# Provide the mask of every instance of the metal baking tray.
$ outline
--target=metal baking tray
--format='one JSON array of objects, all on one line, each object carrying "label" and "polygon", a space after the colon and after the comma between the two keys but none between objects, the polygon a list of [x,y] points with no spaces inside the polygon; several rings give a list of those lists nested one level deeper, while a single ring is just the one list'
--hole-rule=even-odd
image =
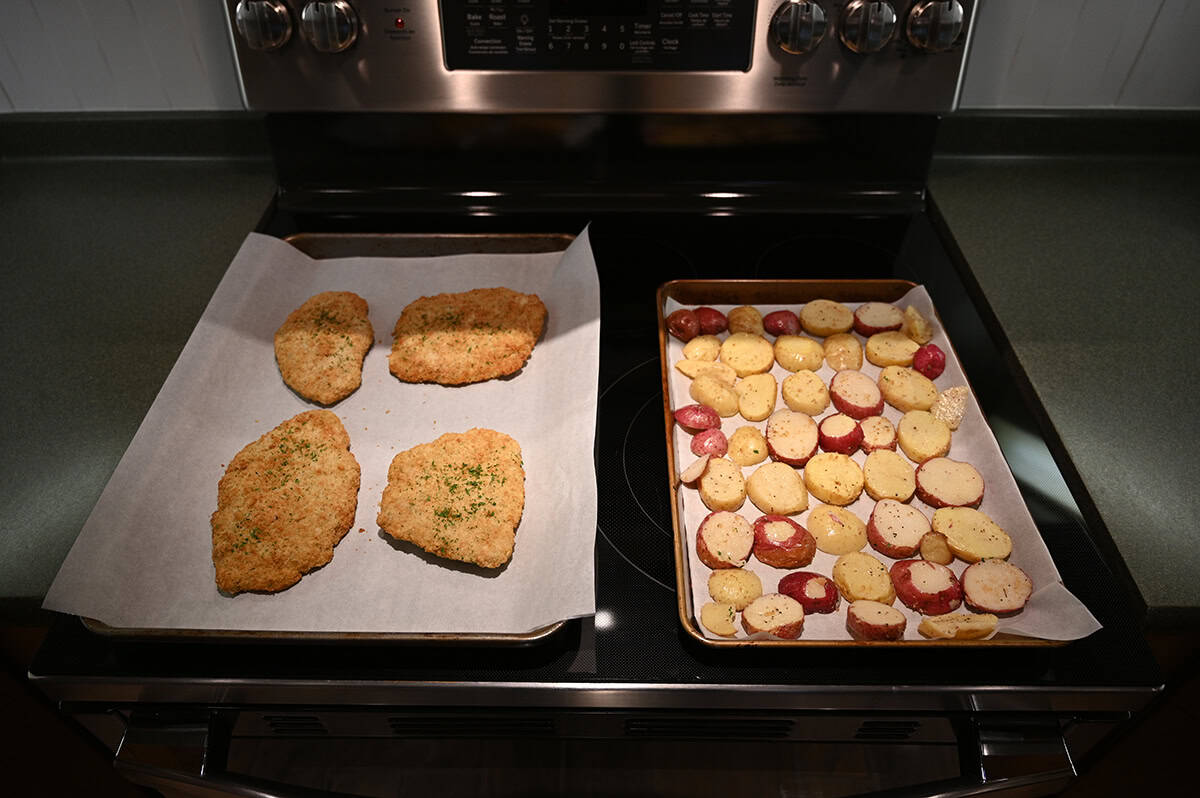
[{"label": "metal baking tray", "polygon": [[[331,259],[349,257],[422,257],[482,253],[500,254],[557,252],[566,250],[576,236],[566,234],[354,234],[300,233],[282,238],[312,258]],[[386,643],[449,646],[489,646],[520,647],[538,644],[557,633],[567,622],[562,621],[525,633],[396,633],[298,632],[240,630],[131,628],[114,627],[94,619],[81,618],[83,625],[93,633],[117,639],[234,642]]]},{"label": "metal baking tray", "polygon": [[[664,417],[668,463],[679,619],[686,633],[702,645],[715,648],[781,648],[813,646],[897,647],[928,646],[980,647],[1001,646],[1045,647],[1062,645],[1066,642],[998,632],[983,640],[906,639],[898,641],[864,641],[853,639],[843,630],[844,638],[806,638],[807,631],[794,641],[775,638],[719,638],[706,633],[699,624],[693,596],[692,561],[695,556],[684,520],[682,487],[677,474],[694,458],[690,451],[677,452],[672,401],[672,385],[686,385],[689,380],[676,372],[668,347],[672,339],[665,326],[669,300],[684,306],[725,306],[754,305],[765,313],[782,307],[795,310],[808,301],[823,298],[852,304],[869,301],[896,302],[918,285],[908,281],[891,279],[838,280],[676,280],[661,285],[657,293],[658,319]],[[939,341],[949,360],[959,361],[950,341]],[[933,308],[934,328],[944,333],[945,329]],[[848,602],[843,598],[836,614],[844,619]],[[890,560],[867,546],[862,549],[889,564]],[[898,600],[894,604],[909,616],[910,630],[913,616]],[[774,592],[764,579],[763,593]],[[815,565],[805,569],[829,574]],[[746,500],[752,514],[759,512]],[[960,384],[968,384],[964,375]]]}]

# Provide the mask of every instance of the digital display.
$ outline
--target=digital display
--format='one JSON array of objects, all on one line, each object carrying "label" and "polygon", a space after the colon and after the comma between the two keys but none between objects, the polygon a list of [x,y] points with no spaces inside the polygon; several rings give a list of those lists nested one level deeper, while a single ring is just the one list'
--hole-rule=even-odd
[{"label": "digital display", "polygon": [[549,7],[551,14],[562,14],[596,16],[642,16],[646,14],[649,0],[550,0]]}]

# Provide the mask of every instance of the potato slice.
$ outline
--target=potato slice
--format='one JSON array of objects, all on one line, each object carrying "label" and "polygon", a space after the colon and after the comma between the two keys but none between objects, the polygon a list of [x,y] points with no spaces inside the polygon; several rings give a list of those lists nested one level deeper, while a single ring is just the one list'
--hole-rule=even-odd
[{"label": "potato slice", "polygon": [[675,369],[691,379],[695,379],[701,376],[709,376],[719,380],[731,386],[736,382],[737,374],[733,369],[724,363],[699,360],[689,360],[685,359],[675,363]]},{"label": "potato slice", "polygon": [[713,409],[722,417],[730,417],[737,414],[739,397],[736,391],[729,385],[712,376],[702,375],[694,379],[689,387],[689,394],[696,402]]},{"label": "potato slice", "polygon": [[965,602],[971,609],[1000,616],[1013,615],[1022,611],[1033,593],[1033,583],[1022,569],[1004,560],[996,559],[985,559],[971,565],[964,571],[961,579]]},{"label": "potato slice", "polygon": [[809,459],[804,467],[804,483],[809,492],[816,498],[824,503],[842,506],[852,503],[859,497],[863,488],[863,472],[857,463],[847,455],[830,452],[822,452]]},{"label": "potato slice", "polygon": [[715,361],[720,354],[721,341],[716,335],[700,335],[687,342],[683,348],[684,358],[690,360]]},{"label": "potato slice", "polygon": [[881,561],[869,554],[862,552],[851,552],[838,558],[833,567],[832,576],[841,594],[851,601],[863,599],[879,602],[885,604],[892,604],[896,597],[893,585],[888,570]]},{"label": "potato slice", "polygon": [[810,370],[803,370],[789,375],[783,380],[781,391],[784,402],[790,410],[812,416],[820,415],[828,407],[830,400],[828,389],[818,374]]},{"label": "potato slice", "polygon": [[901,331],[915,342],[921,345],[929,343],[933,337],[933,328],[931,322],[922,315],[915,307],[910,305],[904,309],[904,320],[901,327]]},{"label": "potato slice", "polygon": [[743,305],[732,309],[727,315],[727,322],[729,331],[734,334],[741,333],[746,333],[761,337],[765,331],[762,312],[751,306]]},{"label": "potato slice", "polygon": [[777,385],[775,377],[769,373],[751,375],[740,380],[733,386],[738,395],[738,412],[749,421],[762,421],[773,413],[776,405]]},{"label": "potato slice", "polygon": [[870,641],[894,641],[902,639],[906,628],[907,620],[903,613],[886,603],[860,599],[851,604],[847,612],[847,629],[855,639]]},{"label": "potato slice", "polygon": [[774,349],[771,343],[759,335],[743,332],[737,332],[730,335],[721,345],[720,360],[734,369],[739,377],[768,372],[774,363]]},{"label": "potato slice", "polygon": [[937,389],[931,380],[912,369],[899,366],[889,366],[882,369],[878,379],[878,386],[884,401],[902,412],[908,412],[912,410],[928,410],[937,398]]},{"label": "potato slice", "polygon": [[892,366],[910,366],[913,361],[913,357],[919,347],[917,343],[900,331],[896,330],[874,334],[868,338],[865,347],[865,355],[867,360],[873,364],[881,367]]},{"label": "potato slice", "polygon": [[710,458],[707,467],[697,481],[700,496],[704,504],[711,510],[733,511],[741,507],[745,499],[745,484],[740,467],[725,458]]},{"label": "potato slice", "polygon": [[835,371],[860,369],[863,361],[862,345],[856,337],[849,333],[837,333],[826,338],[823,344],[824,354],[826,363]]},{"label": "potato slice", "polygon": [[700,617],[700,622],[705,629],[715,635],[722,637],[734,637],[737,631],[734,622],[736,615],[736,609],[729,604],[714,602],[708,602],[701,608]]},{"label": "potato slice", "polygon": [[897,426],[897,440],[900,447],[911,460],[919,464],[938,457],[942,457],[950,451],[952,434],[949,426],[926,410],[913,410],[904,414]]},{"label": "potato slice", "polygon": [[861,550],[868,543],[867,525],[849,510],[843,507],[822,504],[813,509],[809,514],[806,527],[815,538],[819,551],[837,556]]},{"label": "potato slice", "polygon": [[908,501],[914,494],[916,487],[916,481],[914,469],[906,459],[892,450],[882,449],[869,453],[863,465],[863,481],[866,492],[874,500],[892,499],[902,502]]},{"label": "potato slice", "polygon": [[998,617],[992,614],[951,613],[923,618],[917,630],[924,636],[935,639],[945,639],[968,640],[985,638],[994,632],[998,623]]},{"label": "potato slice", "polygon": [[736,611],[741,611],[763,593],[762,582],[756,573],[742,568],[726,568],[714,570],[709,576],[708,583],[709,596],[716,602],[731,605]]},{"label": "potato slice", "polygon": [[776,340],[773,348],[775,361],[786,370],[793,372],[804,370],[816,371],[820,368],[824,360],[824,349],[821,344],[814,340],[805,336],[795,335],[781,335]]},{"label": "potato slice", "polygon": [[852,328],[854,319],[853,312],[842,303],[826,299],[817,299],[807,303],[798,314],[802,328],[810,334],[820,337],[824,337],[840,333],[846,333]]},{"label": "potato slice", "polygon": [[948,507],[938,509],[933,513],[932,530],[944,534],[951,551],[960,559],[972,563],[988,558],[1007,558],[1012,553],[1012,539],[1003,529],[984,513],[968,507]]},{"label": "potato slice", "polygon": [[729,448],[727,454],[731,460],[741,466],[757,465],[768,458],[768,448],[766,440],[762,433],[755,427],[747,425],[738,428],[729,438],[728,443]]},{"label": "potato slice", "polygon": [[804,611],[801,604],[789,596],[777,593],[762,595],[749,605],[742,613],[742,625],[747,634],[752,635],[764,633],[783,639],[794,639],[800,636],[804,620]]},{"label": "potato slice", "polygon": [[746,482],[745,490],[752,503],[764,513],[785,516],[800,512],[808,507],[808,496],[803,479],[795,468],[782,462],[770,462],[761,466],[752,473]]}]

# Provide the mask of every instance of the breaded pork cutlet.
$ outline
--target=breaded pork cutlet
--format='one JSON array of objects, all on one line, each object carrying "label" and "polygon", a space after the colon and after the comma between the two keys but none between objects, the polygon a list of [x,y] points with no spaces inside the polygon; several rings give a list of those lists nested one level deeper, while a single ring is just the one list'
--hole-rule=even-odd
[{"label": "breaded pork cutlet", "polygon": [[507,288],[499,287],[422,297],[405,307],[395,326],[393,347],[389,359],[389,368],[396,377],[407,382],[434,382],[446,385],[457,385],[482,381],[514,373],[524,366],[543,330],[547,313],[545,306],[537,295],[519,293]]},{"label": "breaded pork cutlet", "polygon": [[311,410],[287,420],[237,453],[218,484],[218,508],[212,515],[212,553],[218,589],[230,595],[245,591],[279,591],[294,585],[306,573],[331,561],[335,546],[354,523],[361,468],[349,449],[350,440],[339,418],[329,410]]},{"label": "breaded pork cutlet", "polygon": [[284,382],[303,398],[325,405],[336,403],[356,390],[361,384],[363,361],[373,342],[374,330],[368,318],[368,303],[353,292],[331,292],[315,294],[290,314],[274,335],[275,356]]},{"label": "breaded pork cutlet", "polygon": [[520,446],[512,437],[492,430],[475,428],[465,433],[449,433],[396,455],[391,464],[377,519],[380,528],[396,539],[408,541],[437,556],[476,564],[485,568],[498,568],[510,560],[514,549],[515,534],[524,510],[524,473]]}]

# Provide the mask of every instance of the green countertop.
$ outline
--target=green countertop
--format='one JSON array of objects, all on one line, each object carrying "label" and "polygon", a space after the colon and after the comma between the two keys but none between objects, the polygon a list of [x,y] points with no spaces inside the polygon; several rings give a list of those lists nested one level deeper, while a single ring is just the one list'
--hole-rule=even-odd
[{"label": "green countertop", "polygon": [[931,192],[1058,435],[1150,610],[1150,620],[1200,608],[1200,568],[1198,422],[1194,411],[1200,395],[1200,327],[1196,322],[1200,288],[1200,158],[1024,157],[936,157],[929,182]]},{"label": "green countertop", "polygon": [[[242,240],[258,221],[272,195],[274,182],[270,160],[254,154],[259,142],[239,140],[236,159],[224,156],[223,127],[201,120],[199,131],[185,120],[172,126],[190,139],[187,158],[165,144],[145,158],[144,136],[121,145],[121,127],[97,150],[77,146],[92,137],[64,132],[61,140],[13,142],[13,127],[0,125],[0,233],[6,281],[2,369],[6,377],[0,540],[0,610],[35,610]],[[1196,360],[1200,342],[1194,311],[1200,288],[1200,155],[1169,157],[1000,157],[948,155],[935,158],[929,187],[1151,611],[1200,610],[1200,562],[1196,417],[1191,412],[1200,392]]]},{"label": "green countertop", "polygon": [[0,611],[25,614],[38,605],[246,234],[255,227],[274,192],[273,170],[268,159],[220,160],[204,158],[86,158],[10,160],[0,161],[0,241],[5,277],[2,372],[5,376],[2,481],[5,486],[0,512]]}]

